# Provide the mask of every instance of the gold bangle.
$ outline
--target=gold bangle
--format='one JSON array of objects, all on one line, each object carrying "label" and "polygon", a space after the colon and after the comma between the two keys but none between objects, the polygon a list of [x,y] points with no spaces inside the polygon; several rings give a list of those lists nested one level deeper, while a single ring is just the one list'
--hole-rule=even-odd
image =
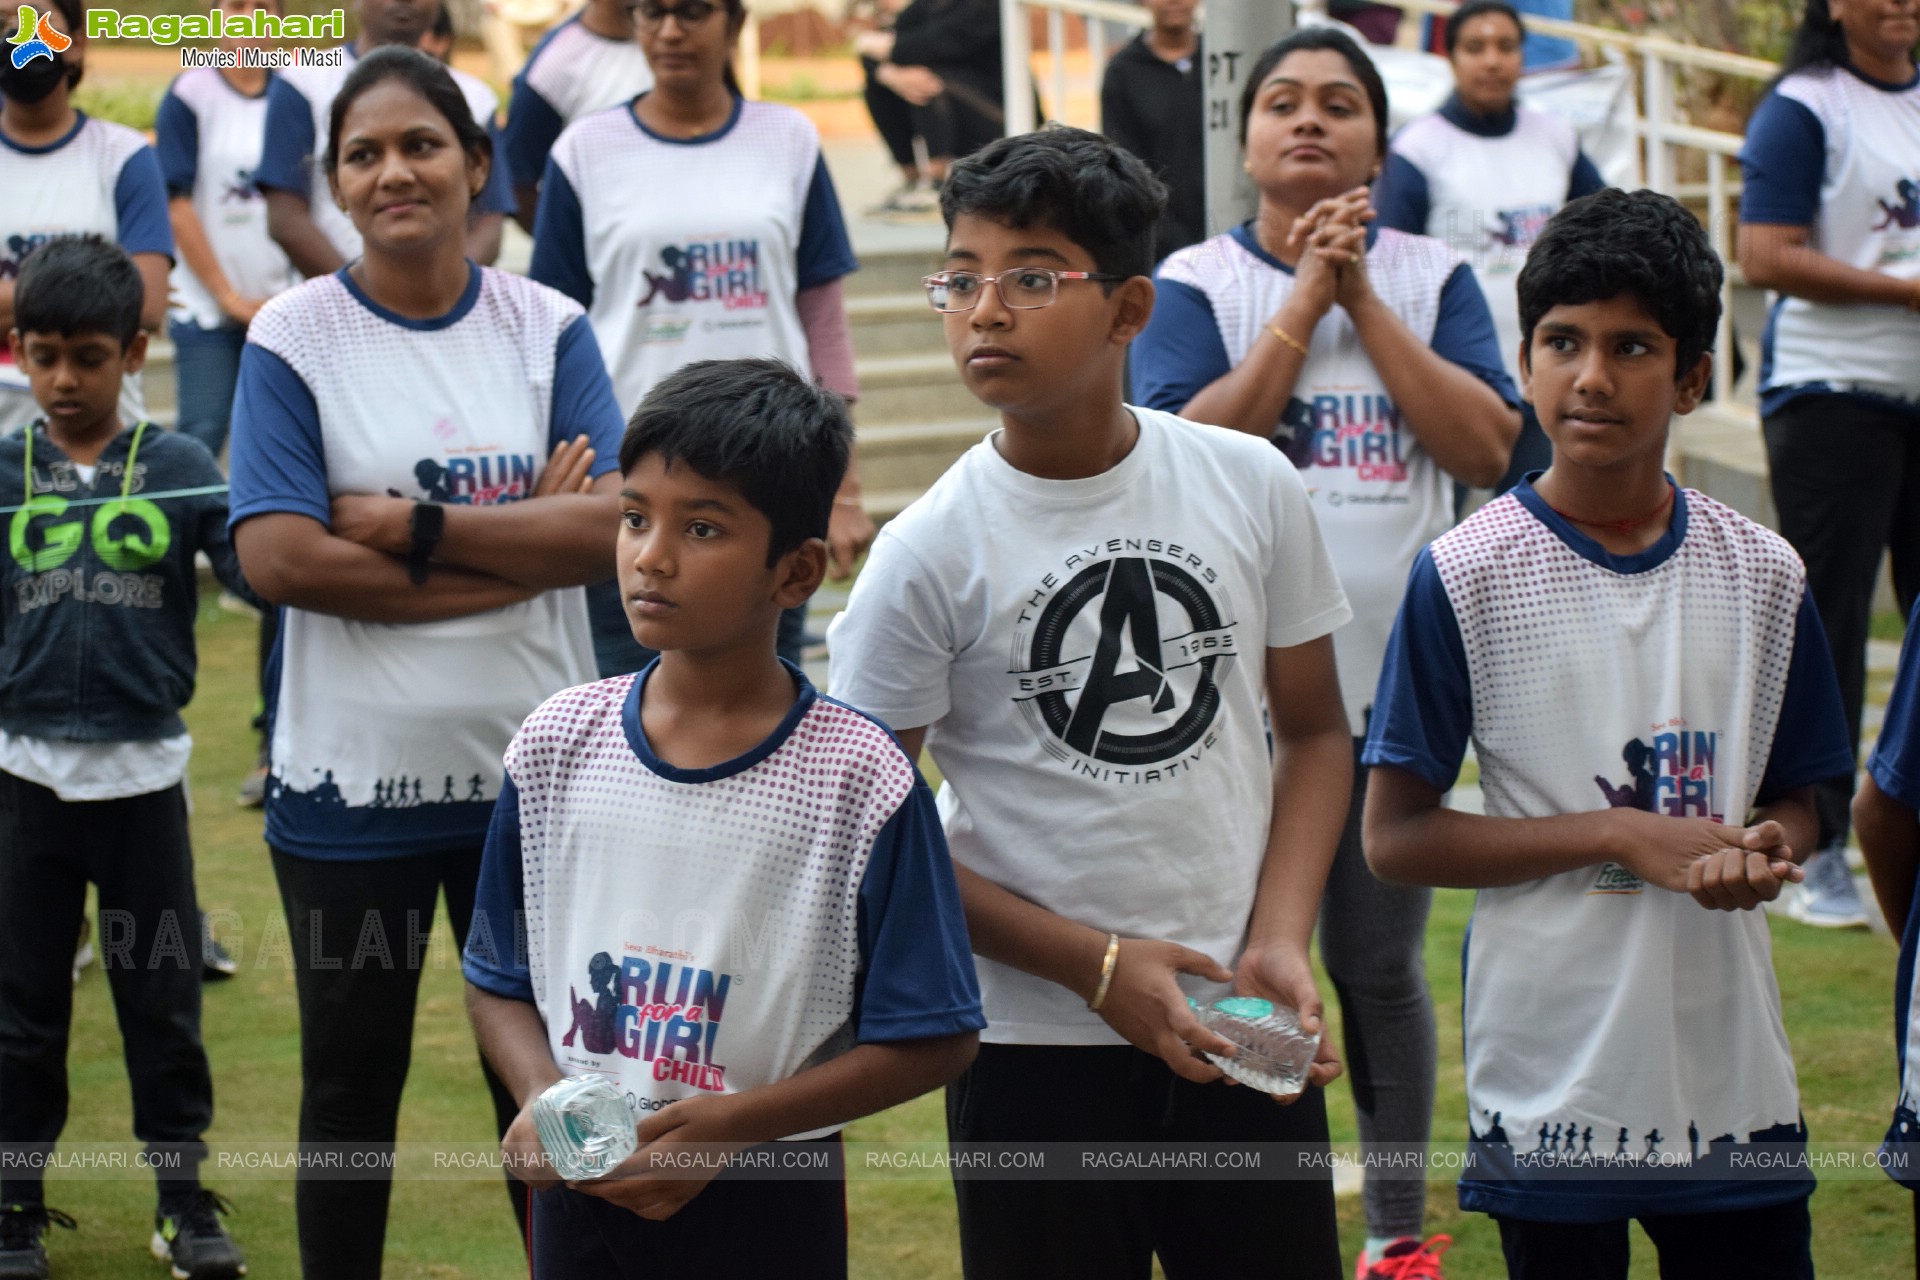
[{"label": "gold bangle", "polygon": [[1107,945],[1102,963],[1099,981],[1095,993],[1087,1005],[1090,1010],[1096,1011],[1100,1009],[1108,993],[1117,964],[1118,949],[1120,940],[1116,933],[1109,933]]},{"label": "gold bangle", "polygon": [[1265,327],[1267,331],[1298,353],[1304,360],[1309,354],[1308,348],[1292,336],[1272,322],[1268,322]]}]

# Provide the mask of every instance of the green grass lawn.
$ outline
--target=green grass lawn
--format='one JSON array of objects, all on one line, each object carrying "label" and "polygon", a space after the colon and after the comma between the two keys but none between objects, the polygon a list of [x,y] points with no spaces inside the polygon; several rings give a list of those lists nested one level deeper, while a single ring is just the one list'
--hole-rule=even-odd
[{"label": "green grass lawn", "polygon": [[[218,1087],[213,1143],[291,1142],[299,1091],[297,1018],[280,908],[256,813],[236,809],[233,791],[252,763],[254,623],[206,603],[201,620],[201,694],[187,714],[197,742],[192,771],[199,892],[205,908],[226,914],[217,927],[243,965],[237,979],[207,988],[204,1027]],[[1823,932],[1776,921],[1776,966],[1800,1072],[1806,1115],[1816,1142],[1870,1147],[1885,1129],[1895,1087],[1890,1017],[1895,946],[1877,934]],[[394,1280],[508,1280],[526,1273],[497,1181],[403,1178],[395,1186],[386,1275]],[[424,977],[401,1141],[489,1144],[492,1123],[461,1005],[459,971],[443,922]],[[855,1277],[937,1280],[959,1274],[950,1188],[944,1181],[853,1180],[849,1187]],[[57,1177],[49,1183],[49,1201],[81,1219],[78,1234],[56,1231],[49,1243],[60,1280],[116,1280],[165,1272],[144,1252],[153,1200],[150,1183]],[[1813,1201],[1816,1258],[1821,1275],[1860,1280],[1911,1275],[1910,1212],[1907,1194],[1879,1175],[1824,1182]],[[131,1131],[126,1081],[106,983],[96,967],[86,972],[76,995],[69,1142],[126,1142]],[[1458,961],[1472,897],[1463,891],[1438,893],[1426,947],[1442,1036],[1436,1141],[1464,1141]],[[231,1224],[262,1280],[297,1277],[291,1182],[210,1171],[207,1179],[240,1207]],[[1430,1228],[1455,1236],[1448,1273],[1458,1280],[1502,1275],[1496,1230],[1487,1219],[1458,1213],[1450,1184],[1430,1187]],[[849,1135],[865,1141],[937,1141],[944,1134],[939,1099],[933,1096],[862,1122]],[[1351,1098],[1342,1082],[1329,1091],[1335,1139],[1353,1139]],[[1363,1232],[1357,1196],[1341,1201],[1342,1233],[1350,1263]],[[1655,1275],[1650,1246],[1640,1240],[1634,1276]]]}]

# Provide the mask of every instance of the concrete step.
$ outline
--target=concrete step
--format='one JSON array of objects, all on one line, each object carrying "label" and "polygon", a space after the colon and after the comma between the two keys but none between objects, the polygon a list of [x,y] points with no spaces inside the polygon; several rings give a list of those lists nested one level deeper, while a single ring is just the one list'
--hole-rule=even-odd
[{"label": "concrete step", "polygon": [[869,493],[890,490],[923,490],[932,484],[953,462],[996,427],[998,422],[988,416],[969,419],[920,423],[888,423],[860,426],[856,439],[862,488]]},{"label": "concrete step", "polygon": [[936,353],[875,356],[856,359],[856,371],[862,391],[856,418],[862,424],[925,423],[960,420],[980,414],[982,408],[961,381],[950,358],[944,351]]},{"label": "concrete step", "polygon": [[918,293],[922,276],[941,269],[941,252],[937,249],[916,249],[907,250],[867,251],[859,255],[860,269],[844,279],[844,290],[849,298],[905,293]]},{"label": "concrete step", "polygon": [[910,293],[891,293],[848,297],[847,308],[856,353],[864,357],[914,353],[927,354],[946,351],[943,325],[938,314],[928,305],[924,294],[918,291]]}]

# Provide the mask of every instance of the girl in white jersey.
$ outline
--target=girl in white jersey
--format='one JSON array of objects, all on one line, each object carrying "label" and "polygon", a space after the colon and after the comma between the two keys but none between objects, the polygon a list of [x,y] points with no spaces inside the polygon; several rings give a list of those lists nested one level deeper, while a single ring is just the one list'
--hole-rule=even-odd
[{"label": "girl in white jersey", "polygon": [[[572,301],[519,277],[475,267],[464,254],[469,204],[487,180],[488,141],[446,69],[414,49],[384,48],[364,56],[334,101],[327,148],[329,181],[365,243],[359,263],[285,293],[262,309],[250,328],[233,422],[231,516],[242,567],[263,596],[282,606],[265,833],[302,964],[295,974],[302,1026],[301,1140],[383,1145],[393,1142],[411,1039],[419,963],[333,965],[321,958],[351,954],[366,920],[377,917],[391,942],[424,936],[443,887],[456,937],[467,936],[485,831],[502,778],[501,753],[524,717],[552,693],[592,678],[582,584],[611,574],[619,415],[587,320]],[[368,1280],[379,1275],[389,1183],[302,1178],[295,1199],[307,1280]],[[489,1075],[501,1130],[515,1116],[514,1099]]]},{"label": "girl in white jersey", "polygon": [[[793,108],[742,99],[731,77],[730,58],[747,14],[741,0],[642,0],[632,8],[637,37],[654,75],[654,88],[620,106],[583,117],[560,134],[542,180],[530,277],[563,291],[586,307],[609,365],[621,410],[629,415],[658,380],[696,359],[775,356],[852,400],[857,394],[850,333],[840,280],[857,267],[813,124]],[[589,594],[602,675],[636,671],[652,656],[637,645],[612,587]],[[848,575],[875,532],[862,507],[858,477],[851,466],[835,502],[829,541],[835,577]],[[788,611],[780,632],[781,656],[799,661],[804,609]]]},{"label": "girl in white jersey", "polygon": [[[1811,0],[1781,76],[1754,113],[1741,156],[1745,176],[1737,252],[1747,280],[1776,292],[1763,344],[1761,411],[1781,532],[1801,555],[1833,654],[1856,748],[1865,687],[1865,654],[1875,577],[1883,549],[1889,551],[1895,589],[1903,614],[1920,598],[1920,335],[1920,75],[1914,63],[1920,16],[1908,0]],[[1820,848],[1788,910],[1805,923],[1865,928],[1867,918],[1845,861],[1853,778],[1850,773],[1819,789]]]},{"label": "girl in white jersey", "polygon": [[[1241,103],[1247,170],[1262,197],[1254,220],[1173,255],[1160,267],[1154,316],[1133,350],[1133,382],[1143,404],[1275,439],[1302,470],[1320,527],[1356,616],[1334,636],[1341,686],[1357,751],[1403,583],[1416,551],[1451,525],[1454,479],[1490,486],[1504,470],[1520,422],[1485,302],[1463,258],[1438,240],[1372,228],[1367,186],[1386,156],[1386,92],[1373,64],[1351,39],[1331,28],[1304,28],[1276,44],[1256,62]],[[1381,885],[1366,869],[1357,832],[1363,775],[1356,769],[1352,809],[1322,902],[1321,948],[1343,1008],[1362,1142],[1425,1143],[1430,1128],[1435,1071],[1434,1023],[1421,955],[1429,892]],[[1425,1195],[1419,1182],[1367,1180],[1369,1245],[1361,1274],[1382,1260],[1404,1271],[1419,1243]],[[1437,1275],[1438,1259],[1423,1257],[1409,1275]]]},{"label": "girl in white jersey", "polygon": [[[140,269],[146,292],[141,318],[143,328],[157,330],[165,314],[173,243],[167,220],[165,190],[152,149],[135,129],[89,117],[71,104],[70,96],[82,76],[87,43],[82,0],[53,0],[36,8],[8,5],[0,13],[0,113],[0,334],[11,328],[13,283],[27,254],[53,237],[96,233],[126,249]],[[26,378],[5,351],[0,351],[0,434],[18,429],[40,415]],[[120,408],[123,421],[138,422],[146,416],[139,378],[136,373],[124,379]],[[38,25],[25,42],[14,43],[22,19]]]},{"label": "girl in white jersey", "polygon": [[[1514,92],[1522,71],[1526,30],[1518,11],[1504,0],[1468,0],[1445,23],[1445,46],[1455,79],[1455,91],[1436,113],[1414,120],[1395,136],[1373,196],[1380,226],[1440,238],[1466,257],[1492,311],[1508,376],[1518,377],[1519,322],[1514,282],[1533,241],[1560,206],[1606,185],[1569,124],[1560,118],[1517,105]],[[1523,428],[1497,492],[1504,492],[1529,472],[1544,469],[1551,460],[1550,446],[1529,406],[1522,406]]]}]

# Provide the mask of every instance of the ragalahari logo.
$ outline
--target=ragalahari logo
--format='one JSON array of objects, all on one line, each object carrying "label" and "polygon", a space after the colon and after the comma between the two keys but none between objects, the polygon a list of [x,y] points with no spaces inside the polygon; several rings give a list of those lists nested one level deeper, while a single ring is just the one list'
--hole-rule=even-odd
[{"label": "ragalahari logo", "polygon": [[71,46],[72,39],[54,28],[51,12],[39,14],[31,7],[23,5],[18,8],[18,30],[10,40],[14,47],[11,52],[12,66],[17,69],[38,58],[51,59]]}]

